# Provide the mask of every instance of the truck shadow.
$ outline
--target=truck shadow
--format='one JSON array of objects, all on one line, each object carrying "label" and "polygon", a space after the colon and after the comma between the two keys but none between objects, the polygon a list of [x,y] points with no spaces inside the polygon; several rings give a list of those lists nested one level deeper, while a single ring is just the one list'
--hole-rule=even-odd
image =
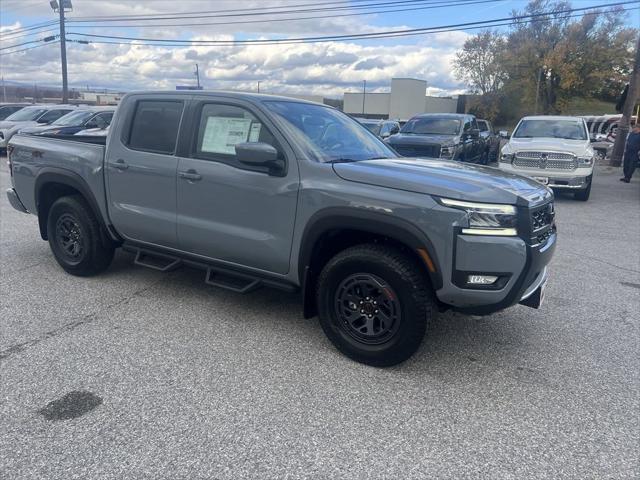
[{"label": "truck shadow", "polygon": [[[436,314],[429,324],[422,346],[412,358],[400,365],[386,369],[407,372],[436,372],[445,368],[452,371],[466,365],[500,362],[512,362],[522,355],[522,348],[529,334],[530,324],[521,318],[526,315],[524,307],[515,307],[506,312],[481,317],[465,315],[450,311]],[[269,288],[260,288],[247,296],[207,285],[203,281],[205,272],[189,268],[182,268],[171,273],[154,272],[159,278],[166,277],[162,288],[175,291],[176,297],[193,296],[198,303],[210,304],[212,312],[222,305],[231,317],[223,321],[244,323],[251,322],[258,323],[261,330],[271,331],[274,337],[286,333],[293,341],[312,349],[309,355],[319,362],[326,355],[341,355],[330,343],[323,333],[317,317],[305,320],[302,315],[302,301],[300,295]],[[117,276],[131,269],[143,269],[134,265],[132,255],[123,252],[117,255],[115,261],[107,274]],[[358,363],[352,362],[354,368],[359,367]]]}]

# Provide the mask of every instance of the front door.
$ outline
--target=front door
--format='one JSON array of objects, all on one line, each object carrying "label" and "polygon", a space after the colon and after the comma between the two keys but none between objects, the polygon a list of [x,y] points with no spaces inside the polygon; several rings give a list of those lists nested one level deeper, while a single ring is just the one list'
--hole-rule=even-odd
[{"label": "front door", "polygon": [[108,151],[106,168],[107,176],[107,189],[110,218],[117,230],[126,238],[167,247],[176,248],[176,173],[178,160],[174,153],[184,105],[184,101],[146,99],[135,102],[131,116],[131,123],[125,130],[122,141],[112,141]]},{"label": "front door", "polygon": [[[244,266],[280,274],[288,273],[299,185],[298,167],[283,139],[264,115],[248,104],[226,100],[204,100],[195,102],[193,109],[193,138],[185,156],[179,158],[177,188],[177,224],[179,245],[182,250],[235,265]],[[265,142],[275,147],[287,167],[275,173],[264,168],[245,165],[238,161],[235,154],[235,144],[243,142]]]}]

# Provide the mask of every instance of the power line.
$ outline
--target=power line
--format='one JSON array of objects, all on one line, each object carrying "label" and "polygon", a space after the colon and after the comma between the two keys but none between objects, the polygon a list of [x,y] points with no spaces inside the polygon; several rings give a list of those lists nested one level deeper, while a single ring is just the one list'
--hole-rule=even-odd
[{"label": "power line", "polygon": [[[485,27],[481,26],[470,26],[457,28],[441,29],[431,31],[405,34],[391,35],[375,38],[389,38],[406,37],[420,35],[424,35],[453,32],[474,30]],[[94,44],[111,44],[118,45],[141,46],[176,47],[205,46],[207,45],[164,44],[152,43],[141,43],[93,40],[88,42]],[[521,21],[519,25],[550,22],[552,20],[545,18],[537,18],[533,19]],[[600,12],[588,12],[569,15],[563,18],[569,18],[582,17],[590,15],[600,15]],[[486,26],[494,27],[505,26],[514,26],[513,21],[505,21],[500,23],[494,23]],[[323,40],[312,42],[305,43],[319,43],[345,41],[349,41],[353,39],[338,39],[336,40]],[[640,10],[640,6],[633,8],[624,8],[619,11],[627,11]],[[286,42],[282,42],[277,45],[286,45]],[[292,42],[300,44],[300,42]]]},{"label": "power line", "polygon": [[545,17],[552,15],[569,14],[603,7],[618,6],[629,4],[639,4],[640,0],[630,0],[594,6],[553,11],[534,14],[498,18],[494,19],[433,27],[429,27],[390,31],[385,31],[357,34],[335,35],[308,37],[264,39],[228,40],[198,40],[164,39],[94,34],[69,32],[69,35],[83,36],[87,37],[148,42],[154,42],[160,45],[167,43],[212,46],[226,46],[254,44],[259,45],[289,44],[300,43],[314,43],[328,41],[353,40],[377,38],[387,38],[397,36],[404,36],[417,35],[435,30],[468,27],[490,26],[496,22],[507,22],[514,23],[521,20]]},{"label": "power line", "polygon": [[[491,3],[499,2],[504,0],[464,0],[453,4],[441,5],[431,5],[419,7],[401,8],[397,8],[385,10],[378,10],[370,12],[365,12],[343,13],[331,15],[283,18],[262,20],[247,20],[216,22],[184,23],[147,24],[125,25],[74,25],[74,28],[106,28],[110,27],[119,28],[143,28],[166,27],[201,26],[226,25],[235,24],[255,24],[291,21],[312,20],[319,20],[338,17],[361,16],[385,13],[392,13],[412,11],[417,11],[440,8],[448,8],[458,6],[464,6],[476,4]],[[70,20],[66,23],[72,23]]]},{"label": "power line", "polygon": [[34,46],[14,51],[10,52],[2,53],[3,56],[22,52],[42,47],[49,45],[54,45],[56,44],[60,41],[58,40],[50,42],[49,42]]},{"label": "power line", "polygon": [[445,5],[453,3],[447,0],[394,0],[377,3],[329,7],[317,7],[309,9],[295,9],[283,11],[274,11],[271,9],[261,9],[266,11],[259,11],[251,13],[223,13],[219,10],[215,11],[190,12],[188,15],[176,13],[170,15],[158,16],[143,15],[135,16],[128,16],[128,18],[114,17],[71,17],[68,21],[79,22],[114,21],[136,21],[167,20],[220,17],[236,17],[253,16],[278,15],[298,13],[304,13],[340,10],[353,10],[379,7],[382,8],[394,5],[424,3],[439,3]]},{"label": "power line", "polygon": [[57,24],[58,22],[59,21],[55,20],[44,22],[32,25],[17,29],[8,31],[7,33],[1,33],[0,38],[4,39],[12,36],[16,34],[22,33],[24,32],[47,27]]},{"label": "power line", "polygon": [[21,46],[36,43],[38,43],[44,40],[32,40],[34,41],[29,41],[13,45],[5,47],[0,48],[0,50],[5,50]]}]

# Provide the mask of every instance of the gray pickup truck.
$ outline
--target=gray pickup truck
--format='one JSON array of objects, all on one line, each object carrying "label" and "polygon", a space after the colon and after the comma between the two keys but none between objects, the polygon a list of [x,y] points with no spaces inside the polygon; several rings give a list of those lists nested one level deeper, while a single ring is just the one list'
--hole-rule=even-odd
[{"label": "gray pickup truck", "polygon": [[37,214],[41,234],[64,271],[81,276],[94,275],[108,268],[117,247],[134,252],[136,264],[168,272],[183,265],[204,269],[206,283],[244,293],[263,285],[301,292],[305,318],[318,315],[324,332],[340,351],[358,361],[377,366],[393,365],[407,359],[419,347],[432,314],[450,308],[474,314],[488,314],[519,303],[538,308],[556,241],[552,191],[531,179],[489,168],[436,159],[402,158],[358,122],[329,106],[274,96],[218,92],[147,92],[127,94],[121,101],[107,137],[48,138],[17,134],[8,148],[13,187],[6,194],[17,211]]}]

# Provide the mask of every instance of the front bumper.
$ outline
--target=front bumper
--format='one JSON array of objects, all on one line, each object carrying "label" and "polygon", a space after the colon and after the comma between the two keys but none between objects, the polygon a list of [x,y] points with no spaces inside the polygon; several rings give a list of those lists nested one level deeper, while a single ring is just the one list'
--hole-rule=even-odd
[{"label": "front bumper", "polygon": [[520,168],[515,168],[510,163],[499,163],[499,168],[508,172],[533,178],[550,187],[556,189],[579,190],[587,188],[591,180],[593,171],[593,167],[580,167],[574,170],[565,171],[555,170]]},{"label": "front bumper", "polygon": [[13,208],[23,213],[29,213],[25,206],[23,205],[18,196],[16,191],[12,188],[8,188],[6,192],[9,202]]}]

